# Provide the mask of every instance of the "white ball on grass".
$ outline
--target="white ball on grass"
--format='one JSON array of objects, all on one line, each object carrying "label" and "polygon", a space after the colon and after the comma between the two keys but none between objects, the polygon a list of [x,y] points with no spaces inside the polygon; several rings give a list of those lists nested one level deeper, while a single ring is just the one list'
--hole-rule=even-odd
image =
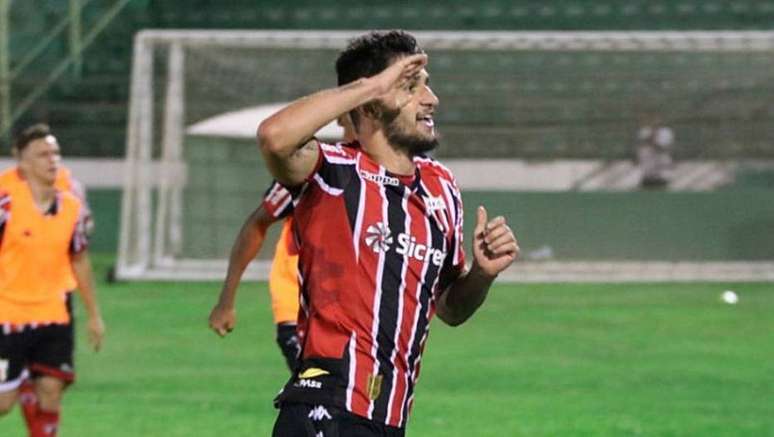
[{"label": "white ball on grass", "polygon": [[721,298],[725,303],[730,304],[735,304],[739,301],[739,297],[738,296],[734,291],[730,290],[727,290],[722,293]]}]

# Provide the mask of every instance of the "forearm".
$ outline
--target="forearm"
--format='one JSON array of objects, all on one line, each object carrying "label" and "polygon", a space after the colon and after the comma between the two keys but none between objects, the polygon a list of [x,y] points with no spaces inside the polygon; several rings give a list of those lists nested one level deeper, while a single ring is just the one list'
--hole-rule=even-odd
[{"label": "forearm", "polygon": [[437,314],[444,322],[452,326],[456,326],[461,324],[467,320],[482,304],[485,300],[491,285],[496,277],[485,274],[475,263],[471,269],[462,275],[450,285],[448,289],[440,296],[437,307]]},{"label": "forearm", "polygon": [[76,279],[78,291],[89,318],[97,318],[101,317],[99,306],[97,302],[92,270],[89,258],[88,253],[85,251],[73,256],[72,264],[73,271]]},{"label": "forearm", "polygon": [[239,283],[245,270],[248,265],[257,255],[261,247],[265,237],[266,225],[256,221],[255,213],[246,220],[235,241],[230,254],[227,272],[219,299],[218,305],[233,308]]},{"label": "forearm", "polygon": [[264,155],[276,159],[287,159],[302,145],[307,141],[321,128],[343,114],[379,96],[378,88],[374,82],[368,79],[361,79],[352,83],[338,87],[324,90],[299,99],[293,102],[261,123],[258,130],[258,136]]},{"label": "forearm", "polygon": [[275,178],[286,186],[294,186],[303,182],[313,170],[317,162],[319,152],[314,144],[304,148],[318,130],[341,115],[379,96],[378,86],[369,79],[362,79],[345,86],[324,90],[297,100],[261,123],[258,130],[258,139],[263,156],[267,166]]}]

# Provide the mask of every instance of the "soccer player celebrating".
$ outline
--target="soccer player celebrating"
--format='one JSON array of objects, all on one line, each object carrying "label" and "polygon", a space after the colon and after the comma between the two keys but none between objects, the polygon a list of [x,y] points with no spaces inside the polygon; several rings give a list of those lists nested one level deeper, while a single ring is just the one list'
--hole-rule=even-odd
[{"label": "soccer player celebrating", "polygon": [[[467,270],[462,242],[462,200],[450,170],[424,155],[438,144],[432,116],[439,102],[430,87],[426,56],[411,35],[400,31],[367,34],[353,41],[336,61],[339,86],[298,99],[260,124],[257,136],[267,165],[278,181],[300,193],[294,200],[294,233],[298,244],[302,310],[299,316],[299,330],[302,334],[301,364],[276,400],[280,411],[274,430],[274,436],[341,435],[403,435],[413,397],[430,321],[436,313],[444,322],[456,326],[467,320],[483,302],[495,277],[518,257],[518,242],[502,216],[488,221],[486,209],[479,206],[472,244],[472,266]],[[356,131],[358,145],[326,145],[312,137],[320,127],[348,112]]]},{"label": "soccer player celebrating", "polygon": [[86,240],[87,213],[80,200],[70,192],[57,188],[60,156],[59,144],[46,125],[35,125],[23,131],[14,144],[14,155],[18,158],[17,178],[3,178],[0,185],[0,414],[7,413],[17,400],[19,387],[28,372],[34,381],[36,403],[26,405],[23,409],[30,436],[56,436],[62,393],[74,379],[73,358],[73,329],[68,299],[69,291],[77,287],[87,311],[89,339],[96,351],[100,347],[104,333],[104,326],[95,296]]}]

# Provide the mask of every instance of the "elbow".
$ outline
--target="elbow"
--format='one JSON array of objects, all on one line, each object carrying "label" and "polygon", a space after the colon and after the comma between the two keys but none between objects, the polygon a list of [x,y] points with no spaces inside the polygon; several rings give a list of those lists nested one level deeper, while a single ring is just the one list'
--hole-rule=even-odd
[{"label": "elbow", "polygon": [[447,325],[451,327],[456,327],[462,324],[468,319],[470,315],[455,314],[455,313],[447,308],[443,308],[439,307],[437,313],[438,317]]},{"label": "elbow", "polygon": [[455,317],[445,318],[441,317],[441,320],[445,322],[448,326],[453,327],[457,327],[463,324],[469,318],[465,317]]},{"label": "elbow", "polygon": [[278,129],[276,125],[272,122],[270,118],[260,123],[257,130],[257,139],[260,150],[265,155],[276,155],[280,148],[277,139],[279,135]]}]

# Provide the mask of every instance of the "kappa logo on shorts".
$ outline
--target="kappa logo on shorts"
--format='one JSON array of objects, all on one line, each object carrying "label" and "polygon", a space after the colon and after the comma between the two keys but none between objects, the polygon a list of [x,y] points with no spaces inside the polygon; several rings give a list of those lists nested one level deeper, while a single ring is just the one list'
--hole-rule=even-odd
[{"label": "kappa logo on shorts", "polygon": [[314,421],[317,422],[324,420],[331,420],[332,417],[324,406],[318,405],[310,410],[308,417]]}]

